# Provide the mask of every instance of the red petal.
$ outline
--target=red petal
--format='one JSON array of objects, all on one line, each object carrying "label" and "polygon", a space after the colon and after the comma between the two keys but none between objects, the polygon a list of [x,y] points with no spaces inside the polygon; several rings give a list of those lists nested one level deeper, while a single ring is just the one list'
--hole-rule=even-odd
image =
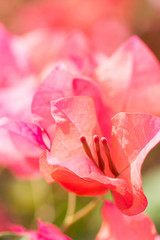
[{"label": "red petal", "polygon": [[40,162],[40,169],[45,179],[49,182],[55,181],[60,183],[64,187],[69,190],[79,195],[94,196],[103,194],[107,193],[108,189],[116,191],[125,201],[126,197],[128,202],[132,203],[132,198],[131,200],[128,192],[126,192],[126,185],[125,181],[118,179],[106,177],[97,167],[92,160],[84,156],[76,156],[65,161],[61,161],[50,154],[46,151],[41,155]]}]

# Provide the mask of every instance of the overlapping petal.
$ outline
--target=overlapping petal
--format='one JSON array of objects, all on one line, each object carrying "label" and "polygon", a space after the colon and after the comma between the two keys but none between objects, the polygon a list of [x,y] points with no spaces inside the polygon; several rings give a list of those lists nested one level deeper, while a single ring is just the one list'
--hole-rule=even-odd
[{"label": "overlapping petal", "polygon": [[[62,98],[58,100],[51,103],[52,111],[52,115],[56,122],[56,129],[50,153],[44,152],[41,157],[40,162],[40,168],[43,175],[49,182],[53,181],[57,181],[67,188],[81,195],[87,195],[91,196],[95,195],[99,195],[108,191],[108,188],[113,189],[123,196],[128,194],[128,198],[130,197],[128,193],[125,189],[125,181],[118,179],[112,179],[104,175],[100,170],[95,163],[97,160],[95,156],[95,162],[91,159],[85,156],[80,137],[82,134],[86,137],[88,144],[94,152],[92,136],[95,134],[101,135],[97,120],[96,114],[93,102],[89,97],[80,97],[66,98]],[[121,189],[120,193],[119,192],[119,189]]]},{"label": "overlapping petal", "polygon": [[[68,189],[78,194],[93,195],[97,195],[102,194],[103,190],[105,192],[110,188],[113,192],[114,198],[117,205],[125,214],[132,215],[136,214],[142,211],[146,208],[147,202],[145,195],[143,193],[141,177],[141,167],[143,162],[149,151],[157,145],[160,141],[160,119],[154,116],[145,114],[138,114],[118,113],[113,119],[112,134],[112,138],[109,142],[112,151],[111,152],[112,162],[116,168],[118,174],[114,175],[108,167],[109,164],[107,158],[103,158],[104,154],[103,149],[101,149],[102,156],[105,166],[104,174],[98,167],[98,162],[93,142],[93,137],[96,133],[100,138],[102,135],[98,124],[93,102],[90,98],[79,96],[81,97],[63,98],[59,99],[51,103],[52,115],[56,123],[56,129],[50,153],[44,152],[40,160],[40,164],[41,172],[48,182],[57,181],[59,182]],[[81,135],[85,136],[89,147],[93,156],[86,155],[80,141],[80,137]],[[99,193],[97,190],[97,183],[100,184],[99,189]]]},{"label": "overlapping petal", "polygon": [[89,79],[80,75],[70,73],[63,64],[58,64],[51,73],[40,86],[34,96],[32,103],[32,114],[33,112],[35,122],[37,123],[46,130],[51,140],[53,139],[55,128],[55,124],[54,120],[51,115],[50,102],[56,99],[64,97],[77,96],[88,96],[93,98],[95,103],[97,115],[100,124],[101,130],[109,134],[110,128],[110,122],[109,120],[111,115],[108,110],[106,114],[106,108],[103,103],[101,98],[101,94],[99,88]]}]

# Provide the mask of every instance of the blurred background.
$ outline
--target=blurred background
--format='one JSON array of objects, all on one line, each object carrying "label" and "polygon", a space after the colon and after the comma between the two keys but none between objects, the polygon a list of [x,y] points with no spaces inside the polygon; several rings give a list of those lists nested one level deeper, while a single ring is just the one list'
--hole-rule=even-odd
[{"label": "blurred background", "polygon": [[[22,36],[34,30],[44,28],[51,29],[61,29],[68,33],[74,30],[79,29],[87,35],[92,41],[92,48],[103,51],[109,55],[125,40],[131,35],[136,34],[143,40],[160,60],[160,0],[63,0],[0,0],[0,20],[12,34]],[[16,178],[6,169],[2,167],[0,169],[0,230],[6,229],[8,220],[14,223],[23,225],[28,228],[32,229],[36,228],[36,219],[39,218],[44,221],[48,221],[60,226],[64,218],[67,205],[67,192],[57,184],[48,184],[42,179],[31,180],[27,181]],[[160,144],[155,149],[151,151],[144,163],[142,171],[143,175],[143,183],[144,191],[148,199],[149,204],[146,210],[154,222],[159,233],[160,233]],[[97,232],[101,224],[101,218],[99,210],[102,204],[98,204],[100,205],[86,217],[81,220],[68,230],[67,234],[74,239],[93,239]],[[77,210],[86,205],[92,198],[77,197]],[[114,38],[114,44],[111,43]]]},{"label": "blurred background", "polygon": [[[41,0],[0,0],[0,21],[5,24],[10,31],[17,34],[22,34],[30,31],[34,29],[47,27],[52,28],[64,28],[69,31],[76,29],[81,29],[90,36],[97,33],[99,24],[105,25],[109,28],[110,23],[112,22],[112,28],[118,29],[119,25],[121,25],[121,31],[123,31],[124,38],[134,34],[138,35],[145,42],[158,58],[160,58],[160,49],[159,45],[160,39],[160,4],[159,0],[140,0],[142,1],[134,0],[93,0]],[[106,39],[108,33],[106,29]]]}]

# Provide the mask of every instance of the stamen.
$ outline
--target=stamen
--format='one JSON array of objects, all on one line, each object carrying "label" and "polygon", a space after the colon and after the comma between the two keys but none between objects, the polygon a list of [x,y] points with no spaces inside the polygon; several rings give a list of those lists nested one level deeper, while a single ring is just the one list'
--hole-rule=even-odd
[{"label": "stamen", "polygon": [[102,171],[104,172],[105,167],[104,162],[101,156],[100,150],[100,146],[99,141],[100,140],[98,135],[94,135],[93,140],[95,145],[95,149],[97,154],[98,159],[98,163],[99,167],[101,170]]},{"label": "stamen", "polygon": [[109,165],[111,172],[115,175],[113,176],[118,176],[119,174],[115,166],[111,157],[110,151],[107,140],[105,137],[102,137],[101,140],[102,143],[105,151],[105,153],[108,159]]},{"label": "stamen", "polygon": [[81,136],[80,139],[81,142],[86,153],[88,157],[92,159],[94,162],[94,159],[92,155],[91,151],[89,147],[86,139],[85,136]]}]

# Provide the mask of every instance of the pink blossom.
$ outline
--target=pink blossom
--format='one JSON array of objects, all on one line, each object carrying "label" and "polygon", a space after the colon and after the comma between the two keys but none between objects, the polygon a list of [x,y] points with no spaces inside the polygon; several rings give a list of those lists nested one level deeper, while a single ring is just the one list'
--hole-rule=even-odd
[{"label": "pink blossom", "polygon": [[[90,75],[95,67],[94,52],[92,51],[91,44],[89,40],[85,34],[79,30],[71,31],[73,32],[68,33],[63,29],[53,29],[55,30],[47,29],[39,29],[28,33],[16,39],[17,44],[22,44],[23,48],[28,56],[31,65],[33,70],[38,76],[41,80],[41,75],[46,71],[58,63],[56,61],[60,61],[66,64],[72,73],[81,73],[86,75]],[[75,49],[73,52],[73,48]]]},{"label": "pink blossom", "polygon": [[44,223],[39,220],[38,221],[38,230],[27,230],[21,226],[12,226],[11,230],[15,233],[21,235],[28,235],[29,239],[30,240],[64,240],[71,240],[70,238],[62,233],[61,232],[56,226],[49,223]]},{"label": "pink blossom", "polygon": [[[40,87],[34,97],[32,105],[32,112],[37,123],[41,127],[45,129],[50,141],[50,152],[45,151],[41,157],[40,164],[41,171],[43,175],[48,182],[57,181],[67,189],[81,195],[97,195],[104,194],[111,188],[117,205],[125,214],[132,215],[144,210],[147,204],[142,188],[141,173],[141,166],[145,158],[149,152],[159,141],[159,118],[145,114],[120,113],[112,119],[112,135],[111,132],[110,112],[104,105],[102,101],[99,88],[92,82],[87,79],[70,74],[61,66],[55,68],[49,76]],[[99,139],[104,137],[108,140],[112,156],[108,158],[105,152],[105,140],[101,146],[102,163],[98,163],[101,158],[97,156],[97,152],[95,144],[95,135]],[[87,153],[86,143],[93,154]],[[76,95],[80,97],[69,97]],[[100,164],[105,165],[104,169]]]},{"label": "pink blossom", "polygon": [[[54,139],[52,143],[50,152],[45,151],[42,155],[40,161],[40,168],[43,175],[48,182],[58,181],[63,186],[69,190],[81,195],[85,195],[92,196],[106,193],[108,189],[112,190],[115,201],[118,207],[126,214],[133,215],[144,210],[147,204],[147,201],[142,189],[141,170],[141,166],[145,158],[151,149],[159,142],[160,138],[159,125],[160,127],[160,119],[151,115],[141,114],[118,113],[112,120],[112,134],[109,143],[111,151],[111,156],[108,151],[106,135],[102,135],[97,119],[93,101],[89,97],[79,97],[61,98],[51,102],[51,112],[56,124],[56,128],[54,134]],[[101,144],[99,141],[101,137]]]},{"label": "pink blossom", "polygon": [[4,27],[0,24],[0,87],[4,88],[13,85],[17,84],[17,82],[20,82],[22,78],[26,77],[30,72],[30,68],[29,63],[26,57],[19,52],[17,52],[17,50],[14,45],[14,37],[7,32]]},{"label": "pink blossom", "polygon": [[21,119],[28,119],[30,112],[29,108],[31,101],[33,95],[36,88],[36,83],[32,73],[29,60],[23,52],[21,48],[22,47],[19,43],[19,46],[16,45],[15,37],[10,34],[6,31],[2,25],[0,25],[0,83],[0,106],[1,110],[0,113],[0,117],[7,117],[18,118],[18,120],[21,115]]},{"label": "pink blossom", "polygon": [[[24,177],[34,175],[34,176],[39,175],[38,162],[38,157],[44,147],[44,144],[42,144],[42,135],[41,130],[32,124],[30,107],[33,95],[36,89],[36,82],[34,77],[33,77],[28,58],[25,54],[23,56],[23,48],[21,44],[17,45],[15,37],[10,34],[0,25],[0,49],[1,53],[0,60],[1,64],[0,65],[1,69],[0,74],[0,140],[0,164],[5,167],[11,169],[16,175]],[[41,143],[37,141],[36,144],[34,138],[37,133],[37,139],[41,139]],[[23,122],[18,123],[13,121],[28,121],[28,124]]]}]

